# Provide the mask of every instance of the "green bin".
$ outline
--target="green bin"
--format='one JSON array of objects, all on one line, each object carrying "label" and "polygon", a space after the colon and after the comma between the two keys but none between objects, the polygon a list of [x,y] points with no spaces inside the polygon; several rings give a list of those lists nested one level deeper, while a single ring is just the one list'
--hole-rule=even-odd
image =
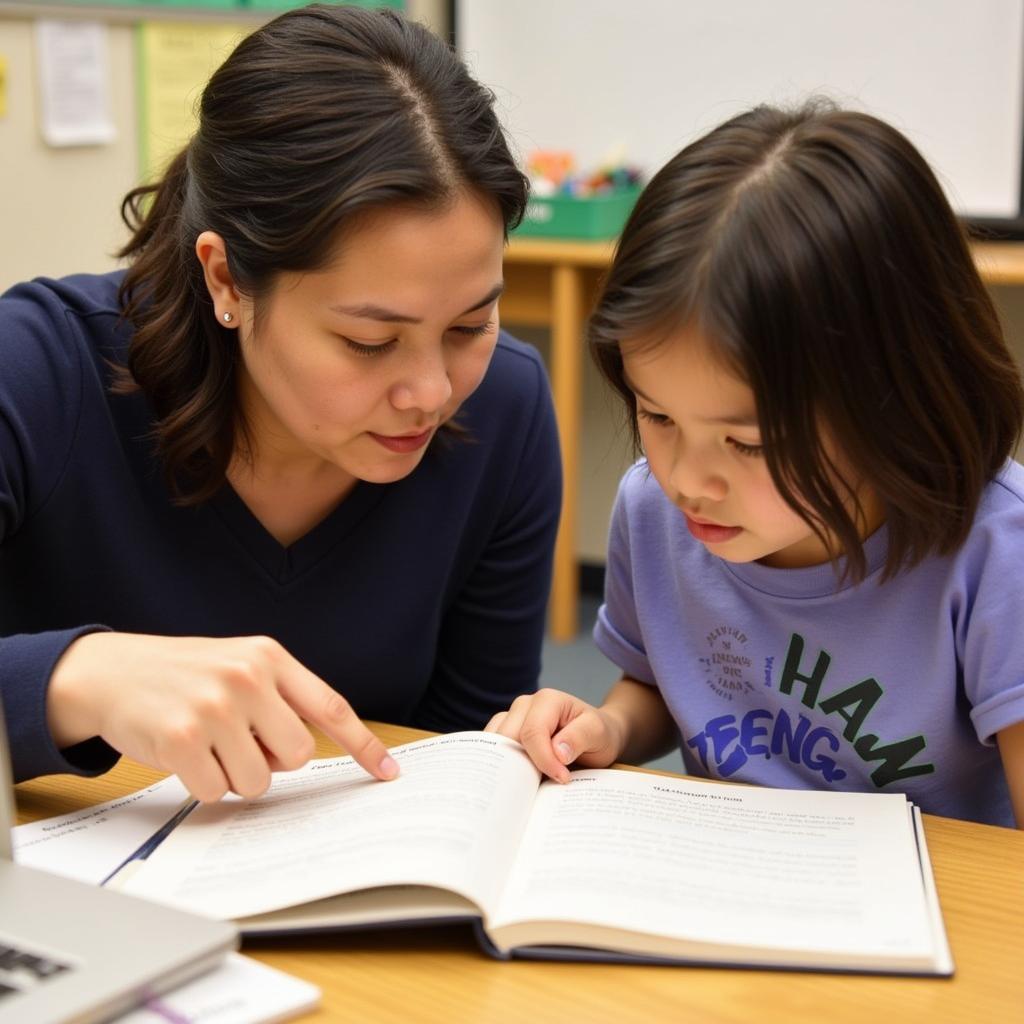
[{"label": "green bin", "polygon": [[621,231],[642,189],[635,187],[583,198],[563,195],[546,197],[532,196],[529,201],[524,219],[514,233],[520,236],[602,239],[615,238]]}]

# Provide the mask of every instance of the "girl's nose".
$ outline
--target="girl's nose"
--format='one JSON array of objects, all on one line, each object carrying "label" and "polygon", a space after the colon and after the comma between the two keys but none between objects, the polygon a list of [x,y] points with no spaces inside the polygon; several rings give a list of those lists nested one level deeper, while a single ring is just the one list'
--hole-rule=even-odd
[{"label": "girl's nose", "polygon": [[669,479],[679,495],[691,501],[705,500],[722,501],[728,493],[728,484],[725,478],[717,469],[711,460],[691,450],[683,450],[681,445],[677,445]]}]

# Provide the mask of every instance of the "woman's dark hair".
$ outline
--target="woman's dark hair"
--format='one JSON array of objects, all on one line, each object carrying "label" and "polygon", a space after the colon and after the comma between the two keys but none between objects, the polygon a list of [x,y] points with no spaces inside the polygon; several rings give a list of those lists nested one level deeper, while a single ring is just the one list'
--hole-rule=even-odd
[{"label": "woman's dark hair", "polygon": [[211,78],[201,98],[198,130],[186,148],[170,163],[161,182],[132,190],[122,203],[122,215],[134,235],[119,255],[132,261],[120,289],[126,316],[136,329],[118,391],[141,387],[156,410],[156,440],[172,491],[183,505],[205,501],[222,485],[241,422],[236,402],[237,333],[218,325],[194,247],[199,233],[210,229],[224,238],[229,269],[238,288],[258,305],[282,272],[319,270],[329,261],[345,227],[358,214],[393,203],[441,209],[466,188],[496,202],[507,231],[521,220],[528,184],[514,162],[493,109],[494,95],[474,80],[449,46],[421,26],[391,11],[317,4],[282,14],[244,39]]},{"label": "woman's dark hair", "polygon": [[[1020,432],[1024,398],[1019,374],[961,228],[928,164],[902,134],[876,118],[814,101],[794,111],[759,106],[723,124],[676,155],[645,188],[626,226],[588,331],[591,350],[600,369],[628,406],[637,443],[636,400],[624,379],[620,344],[663,344],[670,333],[685,325],[697,326],[726,365],[750,386],[755,396],[767,467],[782,498],[800,513],[854,581],[867,572],[856,519],[844,502],[859,479],[870,485],[883,503],[890,540],[883,580],[933,554],[951,554],[964,542],[984,487],[1012,452]],[[829,458],[829,445],[848,468],[845,478]]]}]

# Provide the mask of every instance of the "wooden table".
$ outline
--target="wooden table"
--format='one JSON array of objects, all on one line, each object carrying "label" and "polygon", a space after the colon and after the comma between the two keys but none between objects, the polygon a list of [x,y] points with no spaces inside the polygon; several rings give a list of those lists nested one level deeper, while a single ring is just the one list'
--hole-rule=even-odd
[{"label": "wooden table", "polygon": [[[581,401],[584,357],[582,339],[584,322],[594,304],[602,274],[610,265],[614,252],[614,241],[579,241],[513,237],[505,256],[506,291],[500,303],[503,322],[550,328],[551,336],[550,372],[563,456],[564,498],[556,549],[548,631],[553,639],[564,642],[574,639],[578,626],[578,570],[576,550],[580,448]],[[983,279],[991,285],[1024,285],[1024,243],[976,243],[973,248]]]},{"label": "wooden table", "polygon": [[[244,953],[317,984],[323,991],[322,1008],[303,1021],[350,1021],[362,1024],[466,1024],[574,1022],[735,1024],[896,1022],[900,1024],[1024,1020],[1024,832],[925,816],[926,833],[957,972],[953,980],[896,978],[696,968],[494,961],[482,954],[467,930],[429,928],[358,933],[246,943]],[[89,781],[61,775],[17,786],[19,820],[28,822],[124,795],[156,780],[160,773],[125,760],[106,777]],[[374,725],[375,731],[392,746],[427,734],[394,726]],[[317,756],[336,756],[337,749],[321,738]]]}]

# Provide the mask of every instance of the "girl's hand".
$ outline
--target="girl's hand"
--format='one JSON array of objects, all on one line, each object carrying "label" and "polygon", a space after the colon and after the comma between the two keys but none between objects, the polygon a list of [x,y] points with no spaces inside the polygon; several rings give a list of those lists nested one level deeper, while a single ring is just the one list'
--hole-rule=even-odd
[{"label": "girl's hand", "polygon": [[246,798],[261,795],[271,783],[271,771],[298,769],[314,755],[315,744],[302,719],[317,725],[373,776],[387,780],[398,774],[398,767],[382,744],[357,717],[345,699],[297,661],[277,641],[264,637],[218,639],[152,636],[98,631],[81,637],[69,646],[52,673],[47,698],[47,720],[57,746],[67,747],[97,735],[124,755],[178,776],[195,798],[210,803],[231,790]]},{"label": "girl's hand", "polygon": [[537,767],[554,780],[563,783],[569,780],[568,764],[575,762],[584,767],[605,767],[617,761],[624,745],[624,726],[620,718],[607,708],[596,708],[568,693],[551,689],[542,689],[535,694],[521,696],[515,700],[508,710],[495,714],[484,730],[513,738],[521,743]]}]

